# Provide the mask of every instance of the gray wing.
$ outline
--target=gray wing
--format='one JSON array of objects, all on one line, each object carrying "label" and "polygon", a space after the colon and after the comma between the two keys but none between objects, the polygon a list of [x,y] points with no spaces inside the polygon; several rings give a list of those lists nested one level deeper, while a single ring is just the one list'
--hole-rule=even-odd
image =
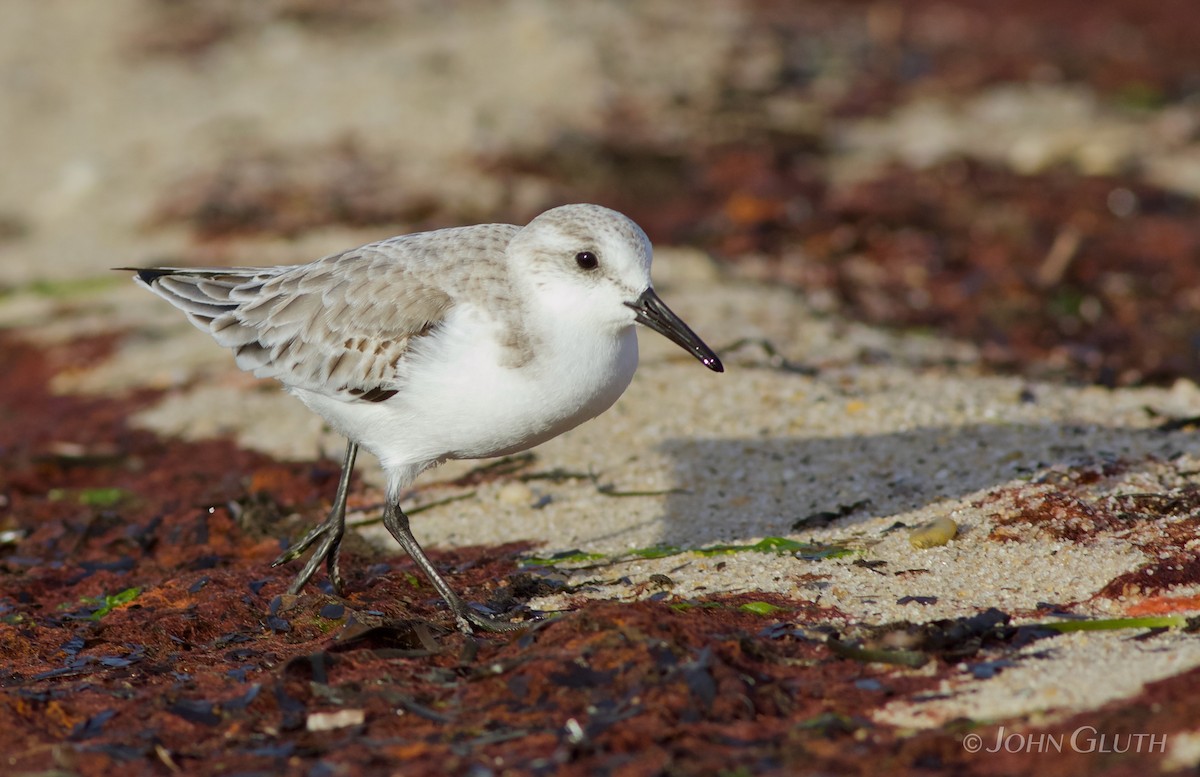
[{"label": "gray wing", "polygon": [[440,285],[418,279],[430,275],[428,250],[406,258],[405,243],[387,240],[304,265],[264,268],[136,268],[136,280],[183,311],[191,322],[234,352],[238,366],[258,376],[276,378],[287,386],[370,401],[383,401],[397,392],[394,380],[397,365],[415,339],[428,333],[442,320],[455,301]]}]

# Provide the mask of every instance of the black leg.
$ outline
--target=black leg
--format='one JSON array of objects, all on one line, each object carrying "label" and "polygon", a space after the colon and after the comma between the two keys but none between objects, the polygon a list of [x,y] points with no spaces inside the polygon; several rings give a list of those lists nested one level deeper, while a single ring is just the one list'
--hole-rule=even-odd
[{"label": "black leg", "polygon": [[411,530],[408,516],[404,514],[398,505],[390,502],[385,508],[382,521],[388,530],[434,586],[437,591],[448,604],[455,617],[458,627],[467,634],[471,633],[473,625],[485,631],[496,632],[510,631],[524,628],[523,624],[501,621],[489,618],[471,609],[452,589],[436,569],[415,538]]},{"label": "black leg", "polygon": [[288,589],[289,594],[298,594],[309,581],[322,562],[326,564],[330,581],[335,593],[343,595],[345,586],[339,570],[340,547],[344,532],[347,495],[358,448],[356,443],[348,442],[337,492],[330,512],[326,519],[306,534],[301,540],[278,557],[273,563],[274,568],[300,557],[313,543],[318,543],[314,552]]}]

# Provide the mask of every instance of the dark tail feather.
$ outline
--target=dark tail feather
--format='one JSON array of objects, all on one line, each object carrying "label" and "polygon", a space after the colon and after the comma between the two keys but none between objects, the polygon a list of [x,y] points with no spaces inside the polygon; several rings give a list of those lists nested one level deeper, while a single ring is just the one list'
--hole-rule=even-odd
[{"label": "dark tail feather", "polygon": [[111,268],[115,271],[128,271],[136,273],[138,280],[149,285],[159,278],[164,276],[182,273],[187,271],[181,268],[146,268],[124,267]]}]

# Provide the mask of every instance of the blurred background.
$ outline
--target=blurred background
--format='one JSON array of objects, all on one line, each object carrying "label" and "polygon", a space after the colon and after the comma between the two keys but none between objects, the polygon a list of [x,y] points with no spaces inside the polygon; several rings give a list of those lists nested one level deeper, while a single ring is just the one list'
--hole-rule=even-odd
[{"label": "blurred background", "polygon": [[917,328],[978,344],[986,369],[1109,385],[1164,383],[1200,375],[1200,46],[1200,20],[1192,0],[1061,0],[961,1],[665,2],[338,0],[109,0],[105,3],[10,1],[0,31],[0,131],[6,154],[0,182],[0,294],[63,295],[118,281],[106,268],[131,264],[291,264],[394,233],[481,221],[525,221],[547,207],[570,201],[594,201],[628,212],[661,244],[698,246],[718,259],[733,277],[761,278],[796,288],[815,309],[890,327]]}]

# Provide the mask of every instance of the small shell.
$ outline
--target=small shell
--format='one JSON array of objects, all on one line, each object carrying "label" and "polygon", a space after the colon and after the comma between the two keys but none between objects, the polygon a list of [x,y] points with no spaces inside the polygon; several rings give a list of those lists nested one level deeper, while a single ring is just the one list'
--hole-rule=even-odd
[{"label": "small shell", "polygon": [[919,549],[923,549],[945,545],[958,534],[958,527],[957,523],[947,516],[943,516],[929,523],[915,529],[909,534],[909,539],[912,546]]}]

